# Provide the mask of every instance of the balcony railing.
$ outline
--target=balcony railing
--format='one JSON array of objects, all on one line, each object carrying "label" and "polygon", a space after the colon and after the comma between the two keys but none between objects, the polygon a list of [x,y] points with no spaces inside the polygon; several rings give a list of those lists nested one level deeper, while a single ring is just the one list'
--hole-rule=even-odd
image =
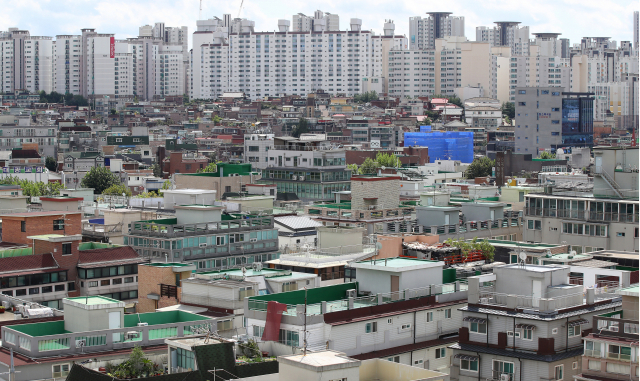
[{"label": "balcony railing", "polygon": [[510,373],[501,371],[492,370],[492,378],[489,380],[496,381],[514,381],[515,377],[514,373]]},{"label": "balcony railing", "polygon": [[122,233],[122,223],[115,224],[111,224],[107,225],[103,224],[87,223],[83,223],[83,233],[88,234],[94,234],[107,236],[108,235],[116,233]]},{"label": "balcony railing", "polygon": [[599,350],[590,350],[588,349],[584,351],[584,356],[597,358],[601,358],[601,351]]},{"label": "balcony railing", "polygon": [[155,236],[171,237],[216,234],[224,232],[236,232],[254,230],[259,230],[273,228],[274,224],[273,217],[258,217],[249,219],[193,224],[165,224],[150,222],[144,222],[140,221],[133,223],[130,235]]}]

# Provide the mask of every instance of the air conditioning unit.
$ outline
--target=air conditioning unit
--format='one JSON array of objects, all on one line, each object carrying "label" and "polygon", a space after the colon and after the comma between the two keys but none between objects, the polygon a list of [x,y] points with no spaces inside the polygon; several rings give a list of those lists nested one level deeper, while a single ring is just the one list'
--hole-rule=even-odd
[{"label": "air conditioning unit", "polygon": [[127,340],[136,339],[140,337],[140,332],[136,331],[130,331],[125,333],[125,340]]},{"label": "air conditioning unit", "polygon": [[510,381],[510,376],[507,374],[501,374],[500,377],[500,381]]},{"label": "air conditioning unit", "polygon": [[292,180],[295,180],[293,181],[297,180],[298,176],[296,175],[292,175]]},{"label": "air conditioning unit", "polygon": [[201,243],[200,242],[199,247],[205,247],[208,245],[205,243]]},{"label": "air conditioning unit", "polygon": [[480,303],[485,304],[487,304],[489,302],[489,298],[480,298]]},{"label": "air conditioning unit", "polygon": [[356,296],[356,291],[355,289],[351,289],[346,291],[347,293],[347,298],[353,297],[354,299],[357,295]]},{"label": "air conditioning unit", "polygon": [[79,340],[75,340],[75,344],[76,348],[81,348],[85,346],[86,346],[86,339],[83,339]]},{"label": "air conditioning unit", "polygon": [[252,238],[251,237],[250,242],[257,242],[257,238]]},{"label": "air conditioning unit", "polygon": [[137,324],[137,326],[141,327],[145,326],[148,326],[148,323],[146,322],[141,322]]},{"label": "air conditioning unit", "polygon": [[262,267],[262,263],[258,262],[256,262],[252,264],[252,269],[255,271],[261,271],[263,266]]},{"label": "air conditioning unit", "polygon": [[299,181],[304,181],[305,180],[305,176],[299,176]]}]

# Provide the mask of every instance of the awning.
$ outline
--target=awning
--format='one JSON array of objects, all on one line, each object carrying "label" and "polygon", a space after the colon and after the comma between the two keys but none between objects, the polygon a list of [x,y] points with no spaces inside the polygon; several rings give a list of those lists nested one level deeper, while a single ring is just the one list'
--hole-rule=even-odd
[{"label": "awning", "polygon": [[478,357],[464,354],[456,354],[454,357],[454,358],[464,360],[474,361],[478,360]]},{"label": "awning", "polygon": [[486,323],[486,319],[482,318],[470,317],[466,317],[462,319],[464,320],[463,321],[471,322],[476,323]]},{"label": "awning", "polygon": [[536,326],[527,324],[516,324],[516,328],[528,330],[535,330],[536,328]]},{"label": "awning", "polygon": [[568,323],[568,327],[571,327],[584,324],[589,324],[589,321],[585,319],[580,319],[578,320],[572,321]]}]

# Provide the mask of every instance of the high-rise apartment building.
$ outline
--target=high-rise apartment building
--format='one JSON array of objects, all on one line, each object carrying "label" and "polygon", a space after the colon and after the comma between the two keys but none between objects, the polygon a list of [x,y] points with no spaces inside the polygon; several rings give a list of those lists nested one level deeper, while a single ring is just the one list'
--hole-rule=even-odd
[{"label": "high-rise apartment building", "polygon": [[452,12],[428,12],[429,17],[423,18],[419,16],[409,18],[410,37],[409,46],[411,50],[435,49],[435,39],[453,36],[464,37],[464,16],[451,16]]},{"label": "high-rise apartment building", "polygon": [[638,11],[634,11],[633,18],[633,48],[636,56],[637,56],[639,51],[640,45],[639,47],[640,41],[639,35],[640,29],[640,12]]},{"label": "high-rise apartment building", "polygon": [[43,90],[50,93],[52,89],[52,64],[53,42],[51,37],[41,36],[30,36],[29,31],[11,28],[5,32],[0,32],[0,91],[9,92],[20,90],[27,90],[31,92],[37,92]]},{"label": "high-rise apartment building", "polygon": [[[219,19],[211,19],[204,22],[199,21],[199,30],[193,34],[193,49],[191,65],[191,97],[207,99],[215,98],[225,92],[243,92],[252,98],[282,94],[305,94],[321,89],[330,93],[351,95],[361,92],[361,79],[372,74],[375,61],[372,44],[375,39],[371,32],[361,30],[362,20],[352,18],[350,31],[289,32],[287,23],[280,23],[280,32],[250,32],[248,25],[239,31],[227,34],[225,23]],[[404,36],[392,36],[393,44],[406,47]],[[249,24],[249,20],[242,20],[243,25]]]},{"label": "high-rise apartment building", "polygon": [[476,42],[489,42],[493,46],[509,46],[512,51],[512,55],[527,55],[529,52],[529,27],[527,26],[519,27],[520,22],[502,21],[496,21],[496,26],[492,28],[484,26],[476,27]]},{"label": "high-rise apartment building", "polygon": [[302,12],[292,16],[292,23],[291,27],[293,32],[308,32],[313,31],[317,32],[326,31],[339,31],[339,15],[318,10],[314,12],[314,17],[306,16]]}]

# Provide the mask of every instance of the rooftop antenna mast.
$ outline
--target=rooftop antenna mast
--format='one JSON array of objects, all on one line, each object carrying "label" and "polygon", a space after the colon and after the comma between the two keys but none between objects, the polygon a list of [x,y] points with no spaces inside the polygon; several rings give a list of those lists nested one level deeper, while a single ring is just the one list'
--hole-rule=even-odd
[{"label": "rooftop antenna mast", "polygon": [[203,19],[202,18],[202,0],[200,0],[199,15],[199,20]]},{"label": "rooftop antenna mast", "polygon": [[237,18],[240,18],[241,11],[243,6],[244,0],[241,0],[240,8],[239,9]]}]

